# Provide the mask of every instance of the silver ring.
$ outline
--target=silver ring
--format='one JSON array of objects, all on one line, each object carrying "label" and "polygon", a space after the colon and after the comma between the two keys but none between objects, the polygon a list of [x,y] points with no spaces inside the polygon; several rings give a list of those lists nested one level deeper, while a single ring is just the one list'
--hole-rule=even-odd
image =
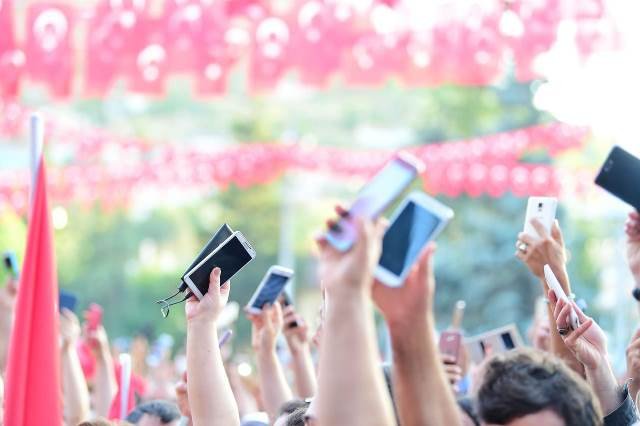
[{"label": "silver ring", "polygon": [[520,242],[517,248],[519,248],[517,249],[523,253],[526,253],[528,246],[529,245],[523,242]]},{"label": "silver ring", "polygon": [[559,326],[557,330],[560,336],[565,336],[570,333],[568,328],[561,328]]}]

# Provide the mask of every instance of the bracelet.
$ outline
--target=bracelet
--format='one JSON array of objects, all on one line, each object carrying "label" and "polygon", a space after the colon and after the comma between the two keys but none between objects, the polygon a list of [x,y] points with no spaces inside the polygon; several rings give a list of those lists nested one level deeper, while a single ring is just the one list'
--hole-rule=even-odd
[{"label": "bracelet", "polygon": [[[572,293],[568,296],[570,300],[574,301],[576,300],[576,296],[575,293]],[[548,304],[550,303],[549,299],[545,297],[546,298],[543,298],[544,303]]]}]

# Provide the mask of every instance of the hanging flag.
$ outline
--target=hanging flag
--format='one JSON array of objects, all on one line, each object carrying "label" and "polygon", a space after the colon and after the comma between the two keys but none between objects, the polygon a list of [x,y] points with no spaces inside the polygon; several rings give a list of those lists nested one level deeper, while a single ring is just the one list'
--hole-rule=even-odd
[{"label": "hanging flag", "polygon": [[[17,297],[14,324],[9,347],[5,393],[4,425],[12,426],[62,425],[62,401],[60,376],[58,314],[58,289],[53,238],[47,191],[46,170],[42,154],[39,153],[32,192],[26,250]],[[39,118],[32,117],[32,138],[36,139],[41,132],[42,125]],[[33,131],[33,127],[40,127],[40,131]]]}]

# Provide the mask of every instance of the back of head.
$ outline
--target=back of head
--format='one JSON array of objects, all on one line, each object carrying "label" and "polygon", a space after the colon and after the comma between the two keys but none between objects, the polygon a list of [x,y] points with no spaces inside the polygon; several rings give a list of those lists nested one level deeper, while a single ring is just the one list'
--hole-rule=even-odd
[{"label": "back of head", "polygon": [[160,420],[161,424],[169,424],[178,421],[180,418],[180,413],[176,405],[166,401],[156,400],[141,404],[135,408],[133,412],[128,415],[127,420],[136,423],[140,422],[145,414],[149,416],[156,417]]},{"label": "back of head", "polygon": [[600,407],[595,396],[587,383],[560,360],[550,354],[530,349],[524,349],[498,355],[487,361],[484,367],[484,373],[477,397],[477,407],[479,416],[488,424],[507,424],[516,419],[547,410],[554,413],[563,420],[566,426],[593,426],[602,424],[602,415]]},{"label": "back of head", "polygon": [[287,417],[286,426],[305,426],[306,407],[301,407],[296,410]]}]

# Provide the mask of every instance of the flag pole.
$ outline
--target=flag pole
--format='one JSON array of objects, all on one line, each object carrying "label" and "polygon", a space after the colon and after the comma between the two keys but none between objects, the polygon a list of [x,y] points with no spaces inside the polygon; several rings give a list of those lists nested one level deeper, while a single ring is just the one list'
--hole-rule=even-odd
[{"label": "flag pole", "polygon": [[29,120],[30,155],[31,186],[30,184],[30,210],[33,203],[34,194],[36,185],[38,170],[42,151],[44,136],[44,124],[42,116],[38,113],[31,113]]}]

